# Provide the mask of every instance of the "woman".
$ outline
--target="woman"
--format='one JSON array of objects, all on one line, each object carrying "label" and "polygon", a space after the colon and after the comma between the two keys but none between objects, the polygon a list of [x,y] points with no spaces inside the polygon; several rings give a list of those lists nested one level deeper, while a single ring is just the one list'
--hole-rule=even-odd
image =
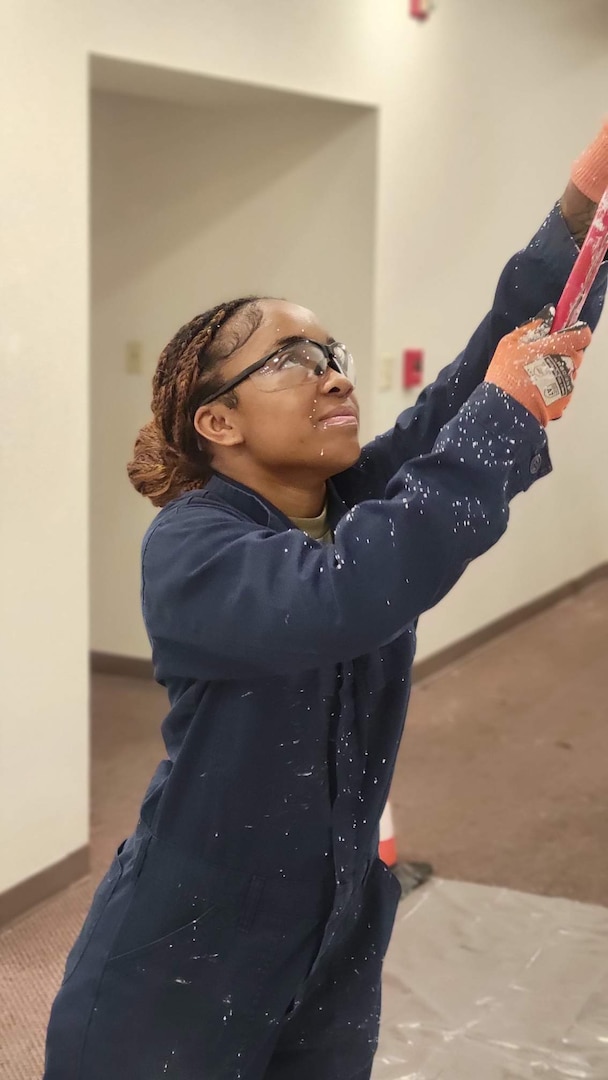
[{"label": "woman", "polygon": [[[591,331],[584,324],[552,336],[550,310],[523,328],[512,330],[561,293],[577,248],[557,206],[527,249],[510,261],[502,275],[492,309],[463,352],[398,420],[393,430],[360,450],[353,359],[311,312],[280,300],[244,298],[215,308],[185,325],[163,351],[154,380],[151,421],[139,434],[129,472],[134,487],[162,508],[144,539],[142,601],[158,680],[167,688],[171,709],[162,727],[167,753],[147,791],[136,831],[120,847],[70,956],[48,1030],[46,1080],[234,1080],[362,1080],[369,1077],[377,1041],[381,969],[400,893],[398,882],[376,856],[379,820],[387,797],[407,706],[417,618],[446,594],[472,560],[492,546],[506,529],[510,499],[550,471],[544,425],[564,410]],[[588,324],[597,323],[605,290],[605,272],[585,308]]]}]

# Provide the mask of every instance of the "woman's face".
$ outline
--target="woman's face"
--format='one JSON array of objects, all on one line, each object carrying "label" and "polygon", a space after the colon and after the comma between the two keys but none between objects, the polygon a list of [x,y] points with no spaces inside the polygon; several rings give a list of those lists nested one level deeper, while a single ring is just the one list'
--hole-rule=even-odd
[{"label": "woman's face", "polygon": [[[359,457],[359,409],[352,385],[346,377],[330,367],[323,376],[311,378],[297,385],[275,390],[260,389],[260,379],[247,378],[237,387],[238,407],[231,409],[219,400],[201,408],[195,414],[195,425],[199,433],[215,445],[214,464],[220,470],[231,461],[249,459],[252,464],[277,472],[309,472],[317,477],[327,478],[353,465]],[[218,372],[226,383],[258,360],[278,349],[285,338],[299,337],[326,344],[333,340],[311,311],[285,301],[265,300],[258,302],[263,314],[260,324],[243,345],[221,364]]]}]

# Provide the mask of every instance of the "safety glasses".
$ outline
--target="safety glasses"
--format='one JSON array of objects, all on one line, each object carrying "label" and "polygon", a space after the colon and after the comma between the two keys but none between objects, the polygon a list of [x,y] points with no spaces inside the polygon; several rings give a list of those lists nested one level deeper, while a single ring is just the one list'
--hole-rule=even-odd
[{"label": "safety glasses", "polygon": [[312,380],[322,378],[330,367],[345,377],[355,387],[355,370],[353,358],[344,344],[337,342],[322,344],[312,340],[303,338],[295,338],[282,344],[280,348],[262,358],[249,366],[211,395],[199,402],[198,407],[209,404],[251,377],[258,389],[264,392],[274,392],[291,388]]}]

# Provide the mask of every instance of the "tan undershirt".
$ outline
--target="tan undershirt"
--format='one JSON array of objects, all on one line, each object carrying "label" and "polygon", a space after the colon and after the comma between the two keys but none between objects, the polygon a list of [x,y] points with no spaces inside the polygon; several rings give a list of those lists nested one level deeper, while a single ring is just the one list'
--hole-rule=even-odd
[{"label": "tan undershirt", "polygon": [[313,539],[325,543],[333,543],[333,538],[330,526],[328,522],[328,509],[326,503],[321,514],[317,517],[309,518],[302,518],[292,517],[291,520],[296,527]]}]

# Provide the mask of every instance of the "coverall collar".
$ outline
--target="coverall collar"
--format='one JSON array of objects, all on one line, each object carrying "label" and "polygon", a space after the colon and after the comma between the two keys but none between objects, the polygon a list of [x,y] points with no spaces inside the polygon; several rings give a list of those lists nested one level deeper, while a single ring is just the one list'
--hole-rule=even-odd
[{"label": "coverall collar", "polygon": [[[280,533],[293,528],[293,521],[264,497],[250,488],[215,471],[205,488],[211,497],[219,498],[261,525],[266,526]],[[344,514],[348,511],[348,507],[339,496],[332,479],[327,482],[328,508],[328,521],[333,531]]]}]

